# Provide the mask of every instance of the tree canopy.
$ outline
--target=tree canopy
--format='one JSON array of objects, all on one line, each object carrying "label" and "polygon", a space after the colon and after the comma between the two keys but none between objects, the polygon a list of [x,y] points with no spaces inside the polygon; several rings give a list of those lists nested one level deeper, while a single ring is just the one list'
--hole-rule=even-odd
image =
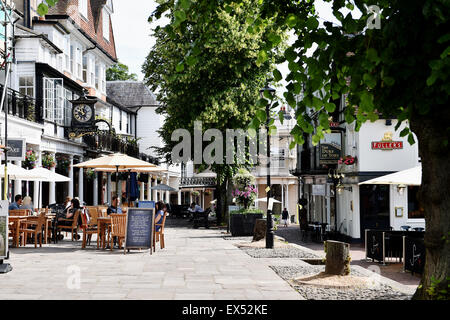
[{"label": "tree canopy", "polygon": [[106,70],[106,80],[109,81],[116,81],[120,80],[124,81],[129,80],[137,81],[138,79],[136,74],[134,73],[130,73],[129,70],[128,66],[125,65],[119,62],[118,63],[112,66]]}]

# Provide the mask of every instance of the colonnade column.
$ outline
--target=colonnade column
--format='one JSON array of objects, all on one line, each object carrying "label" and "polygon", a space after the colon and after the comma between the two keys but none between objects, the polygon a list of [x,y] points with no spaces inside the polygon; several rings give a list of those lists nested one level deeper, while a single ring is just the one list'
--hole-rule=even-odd
[{"label": "colonnade column", "polygon": [[140,187],[140,196],[139,200],[142,201],[146,200],[144,199],[145,193],[145,184],[144,182],[140,182],[141,186]]},{"label": "colonnade column", "polygon": [[[80,201],[80,204],[84,203],[83,202],[84,188],[83,181],[84,183],[83,175],[84,177],[84,172],[83,168],[79,168],[78,185],[78,197]],[[80,157],[79,161],[82,162],[83,162],[83,157]]]},{"label": "colonnade column", "polygon": [[[42,197],[41,182],[39,181],[34,181],[34,186],[33,199],[33,203],[36,209],[37,208],[41,208],[42,201]],[[37,162],[36,167],[40,167],[42,163],[41,152],[39,149],[36,153],[37,153]]]},{"label": "colonnade column", "polygon": [[[50,182],[49,185],[49,204],[54,204],[56,201],[56,196],[55,198],[56,190],[56,183],[54,182]],[[49,170],[54,173],[55,173],[55,166],[54,166]],[[52,155],[56,163],[56,155],[54,152]]]},{"label": "colonnade column", "polygon": [[[22,180],[14,180],[14,185],[15,195],[12,195],[13,197],[18,194],[22,195],[23,198],[25,196],[23,195],[22,194]],[[22,161],[15,161],[15,165],[19,166],[17,167],[22,167]]]},{"label": "colonnade column", "polygon": [[[166,203],[170,203],[170,192],[168,191],[166,191],[166,197],[165,201]],[[166,183],[169,187],[169,180],[170,182],[169,173],[167,173],[167,174],[166,179]]]},{"label": "colonnade column", "polygon": [[181,205],[181,190],[179,190],[178,193],[178,205]]},{"label": "colonnade column", "polygon": [[[153,201],[157,202],[157,190],[153,190],[153,195],[152,193],[153,199]],[[154,176],[153,186],[154,188],[157,184],[157,176]]]},{"label": "colonnade column", "polygon": [[152,189],[150,189],[152,186],[152,177],[149,173],[148,177],[147,186],[147,200],[150,201],[152,200]]},{"label": "colonnade column", "polygon": [[107,196],[106,194],[107,203],[111,204],[111,198],[112,188],[111,177],[111,173],[108,172],[107,175],[107,183],[106,188]]},{"label": "colonnade column", "polygon": [[71,198],[73,198],[74,192],[73,193],[74,187],[74,180],[73,182],[74,177],[73,170],[74,170],[73,165],[73,157],[71,154],[69,157],[70,164],[69,162],[69,174],[68,176],[70,180],[68,183],[68,196]]},{"label": "colonnade column", "polygon": [[98,172],[96,171],[94,171],[93,189],[93,205],[96,206],[99,204],[98,197]]}]

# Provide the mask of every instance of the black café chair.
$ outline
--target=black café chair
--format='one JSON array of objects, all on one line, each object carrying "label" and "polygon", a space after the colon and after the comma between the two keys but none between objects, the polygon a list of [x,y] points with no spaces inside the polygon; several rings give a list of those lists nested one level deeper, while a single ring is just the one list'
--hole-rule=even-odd
[{"label": "black caf\u00e9 chair", "polygon": [[412,228],[409,226],[405,225],[400,227],[403,231],[408,231]]},{"label": "black caf\u00e9 chair", "polygon": [[423,232],[425,229],[422,227],[416,227],[414,228],[413,229],[413,230],[419,232]]}]

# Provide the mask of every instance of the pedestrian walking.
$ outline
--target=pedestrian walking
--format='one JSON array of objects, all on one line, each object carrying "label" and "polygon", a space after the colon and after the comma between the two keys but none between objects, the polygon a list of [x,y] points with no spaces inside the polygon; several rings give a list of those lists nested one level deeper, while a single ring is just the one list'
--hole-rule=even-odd
[{"label": "pedestrian walking", "polygon": [[287,223],[289,215],[288,210],[287,212],[287,208],[284,208],[283,212],[282,213],[282,220],[284,224],[285,227],[289,226],[287,224]]}]

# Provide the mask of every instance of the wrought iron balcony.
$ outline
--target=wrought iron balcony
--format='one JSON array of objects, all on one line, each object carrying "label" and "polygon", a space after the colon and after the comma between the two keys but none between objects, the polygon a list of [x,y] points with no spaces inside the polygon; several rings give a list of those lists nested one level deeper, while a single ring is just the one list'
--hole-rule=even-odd
[{"label": "wrought iron balcony", "polygon": [[181,177],[180,182],[180,186],[185,188],[188,187],[215,187],[217,184],[216,178],[212,177]]},{"label": "wrought iron balcony", "polygon": [[[24,119],[29,121],[36,122],[36,111],[35,102],[34,98],[30,97],[31,96],[24,95],[12,89],[8,88],[7,90],[7,94],[5,98],[5,106],[8,110],[8,114]],[[0,84],[0,95],[2,95],[4,86]]]},{"label": "wrought iron balcony", "polygon": [[107,132],[100,132],[95,135],[89,135],[83,136],[83,142],[87,145],[89,149],[97,151],[102,151],[126,154],[133,157],[139,158],[140,155],[139,150],[139,144],[128,141],[116,135],[110,133],[106,131]]}]

